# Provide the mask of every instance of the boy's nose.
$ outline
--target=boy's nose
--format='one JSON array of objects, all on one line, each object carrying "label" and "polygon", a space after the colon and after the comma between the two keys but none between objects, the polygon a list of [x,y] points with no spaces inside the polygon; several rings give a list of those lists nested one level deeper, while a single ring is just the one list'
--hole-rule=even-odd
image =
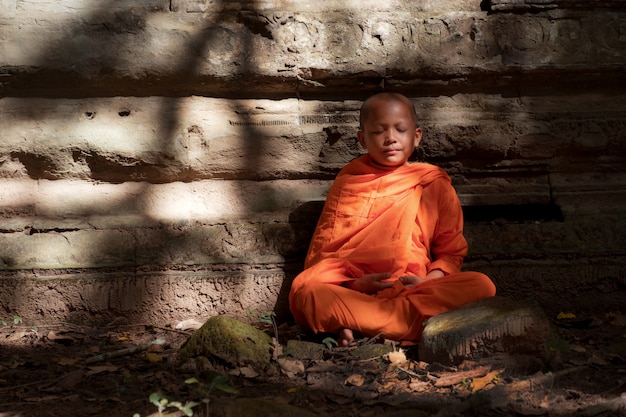
[{"label": "boy's nose", "polygon": [[388,130],[385,135],[385,139],[384,143],[387,144],[395,143],[396,141],[396,140],[395,136],[391,130]]}]

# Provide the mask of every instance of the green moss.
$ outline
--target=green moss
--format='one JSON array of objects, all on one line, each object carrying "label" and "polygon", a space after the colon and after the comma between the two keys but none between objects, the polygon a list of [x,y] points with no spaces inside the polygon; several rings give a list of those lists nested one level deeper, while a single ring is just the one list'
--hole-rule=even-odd
[{"label": "green moss", "polygon": [[270,362],[272,345],[271,337],[254,327],[227,316],[216,316],[207,320],[202,327],[195,332],[181,348],[178,353],[178,360],[183,361],[200,356],[218,358],[234,366],[249,363],[260,365],[265,365]]}]

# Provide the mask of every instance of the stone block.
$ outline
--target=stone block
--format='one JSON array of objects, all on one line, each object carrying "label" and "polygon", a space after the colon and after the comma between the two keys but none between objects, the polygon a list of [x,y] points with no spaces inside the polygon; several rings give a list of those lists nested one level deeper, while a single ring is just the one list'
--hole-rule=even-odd
[{"label": "stone block", "polygon": [[203,321],[212,316],[226,314],[245,320],[261,311],[273,311],[283,319],[289,315],[284,285],[293,277],[287,268],[272,269],[272,265],[249,267],[242,265],[207,267],[178,268],[168,271],[153,269],[146,265],[140,268],[99,269],[66,271],[48,270],[45,274],[40,270],[6,272],[0,273],[0,306],[3,310],[20,315],[26,323],[38,324],[53,323],[85,323],[104,325],[120,318],[131,323],[175,323],[191,318]]},{"label": "stone block", "polygon": [[418,352],[420,360],[428,362],[437,362],[445,364],[458,364],[465,360],[474,360],[500,353],[533,355],[548,360],[549,342],[552,337],[551,323],[539,307],[496,296],[429,318],[425,324]]}]

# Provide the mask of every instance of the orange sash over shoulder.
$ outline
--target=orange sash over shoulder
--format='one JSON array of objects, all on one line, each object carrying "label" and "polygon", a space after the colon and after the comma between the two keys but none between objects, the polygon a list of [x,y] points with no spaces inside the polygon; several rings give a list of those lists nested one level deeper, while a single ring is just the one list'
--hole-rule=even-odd
[{"label": "orange sash over shoulder", "polygon": [[[441,168],[425,163],[415,163],[392,169],[386,169],[372,164],[368,155],[363,155],[350,163],[339,173],[329,192],[305,261],[305,269],[323,261],[343,260],[354,278],[364,273],[391,272],[392,279],[408,274],[424,277],[429,270],[437,268],[449,273],[457,272],[467,251],[467,245],[462,233],[462,221],[461,208],[448,176]],[[430,248],[433,240],[437,242],[438,247]],[[435,259],[435,266],[431,260],[433,255]],[[428,192],[431,186],[434,192]]]}]

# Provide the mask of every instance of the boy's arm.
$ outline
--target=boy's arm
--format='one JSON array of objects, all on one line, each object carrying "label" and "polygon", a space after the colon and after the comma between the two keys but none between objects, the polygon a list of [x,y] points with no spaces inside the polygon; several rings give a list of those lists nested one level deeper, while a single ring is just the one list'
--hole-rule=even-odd
[{"label": "boy's arm", "polygon": [[434,229],[430,249],[432,262],[428,268],[427,278],[434,278],[453,273],[459,272],[464,258],[467,253],[468,247],[467,242],[463,235],[463,215],[461,205],[455,190],[446,180],[431,184],[437,187],[430,191],[438,192],[437,204],[438,214],[438,219]]}]

